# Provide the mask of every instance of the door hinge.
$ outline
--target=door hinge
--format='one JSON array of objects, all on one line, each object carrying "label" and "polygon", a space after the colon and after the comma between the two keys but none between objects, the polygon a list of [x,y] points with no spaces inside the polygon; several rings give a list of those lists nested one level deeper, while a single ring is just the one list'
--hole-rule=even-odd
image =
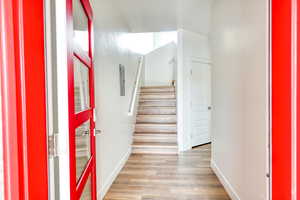
[{"label": "door hinge", "polygon": [[53,157],[51,158],[57,157],[59,156],[58,145],[58,135],[56,132],[55,134],[48,136],[48,147],[49,157]]}]

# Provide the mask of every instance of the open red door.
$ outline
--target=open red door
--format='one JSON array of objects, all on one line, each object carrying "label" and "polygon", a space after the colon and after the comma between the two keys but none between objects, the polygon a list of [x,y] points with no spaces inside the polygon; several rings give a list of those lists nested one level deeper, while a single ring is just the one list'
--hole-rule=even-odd
[{"label": "open red door", "polygon": [[94,79],[92,42],[92,32],[93,12],[89,0],[67,0],[67,9],[68,53],[68,74],[69,116],[70,170],[70,184],[71,200],[76,200],[80,199],[89,200],[96,200],[96,177],[95,132],[94,110],[95,106],[94,99]]}]

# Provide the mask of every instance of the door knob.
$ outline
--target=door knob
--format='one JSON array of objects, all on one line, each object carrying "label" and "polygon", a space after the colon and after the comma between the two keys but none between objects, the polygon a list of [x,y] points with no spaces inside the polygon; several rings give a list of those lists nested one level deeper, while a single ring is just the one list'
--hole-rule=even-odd
[{"label": "door knob", "polygon": [[208,110],[211,110],[213,108],[210,106],[209,105]]}]

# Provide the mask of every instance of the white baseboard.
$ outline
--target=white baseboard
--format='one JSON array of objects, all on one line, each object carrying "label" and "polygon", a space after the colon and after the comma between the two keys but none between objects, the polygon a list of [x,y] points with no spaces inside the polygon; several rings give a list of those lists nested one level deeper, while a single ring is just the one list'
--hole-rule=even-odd
[{"label": "white baseboard", "polygon": [[110,188],[114,181],[117,177],[120,172],[124,166],[128,159],[131,154],[132,151],[131,146],[126,153],[115,168],[114,169],[108,179],[107,179],[102,187],[100,185],[101,189],[97,192],[97,195],[98,199],[102,200],[103,199]]},{"label": "white baseboard", "polygon": [[234,189],[233,187],[221,171],[213,160],[211,162],[211,167],[212,169],[215,173],[224,187],[228,194],[231,198],[233,200],[240,200],[240,198],[237,193]]}]

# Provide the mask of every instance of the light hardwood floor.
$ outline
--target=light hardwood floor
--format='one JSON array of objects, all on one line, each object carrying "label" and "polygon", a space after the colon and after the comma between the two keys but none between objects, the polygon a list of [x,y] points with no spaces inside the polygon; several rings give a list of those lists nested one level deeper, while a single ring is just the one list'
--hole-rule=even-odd
[{"label": "light hardwood floor", "polygon": [[211,154],[210,145],[205,145],[184,153],[177,155],[158,155],[132,154],[119,175],[106,195],[105,200],[231,200],[210,167],[210,156]]}]

